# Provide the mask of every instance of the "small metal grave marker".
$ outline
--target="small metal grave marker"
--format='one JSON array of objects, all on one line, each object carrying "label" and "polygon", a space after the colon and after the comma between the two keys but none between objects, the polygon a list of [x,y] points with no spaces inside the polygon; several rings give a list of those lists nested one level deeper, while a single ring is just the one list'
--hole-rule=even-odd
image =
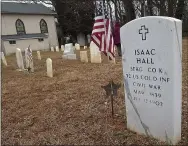
[{"label": "small metal grave marker", "polygon": [[112,113],[112,118],[114,114],[113,105],[113,97],[116,96],[117,96],[117,91],[121,86],[121,84],[116,84],[112,81],[114,80],[109,81],[109,83],[105,86],[101,86],[106,92],[106,97],[109,97],[110,95],[111,99]]}]

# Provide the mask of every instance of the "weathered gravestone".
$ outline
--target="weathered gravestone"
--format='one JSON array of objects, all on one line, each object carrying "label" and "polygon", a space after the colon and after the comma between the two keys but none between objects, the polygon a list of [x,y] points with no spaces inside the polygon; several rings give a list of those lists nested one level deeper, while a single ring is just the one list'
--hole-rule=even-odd
[{"label": "weathered gravestone", "polygon": [[57,53],[58,51],[59,53],[59,46],[56,46],[55,48]]},{"label": "weathered gravestone", "polygon": [[81,62],[88,62],[88,58],[87,51],[80,51],[80,58]]},{"label": "weathered gravestone", "polygon": [[61,51],[64,51],[64,45],[61,45]]},{"label": "weathered gravestone", "polygon": [[51,51],[54,52],[54,47],[51,47]]},{"label": "weathered gravestone", "polygon": [[68,44],[65,44],[65,48],[63,56],[63,58],[67,59],[71,59],[75,60],[76,58],[76,54],[74,54],[74,50],[73,45],[72,43]]},{"label": "weathered gravestone", "polygon": [[99,50],[98,46],[92,41],[91,40],[90,47],[90,51],[91,63],[101,63],[102,61],[101,56],[101,52]]},{"label": "weathered gravestone", "polygon": [[16,54],[17,64],[20,71],[24,70],[24,66],[22,53],[20,49],[18,47],[16,50]]},{"label": "weathered gravestone", "polygon": [[41,56],[40,51],[37,51],[37,56],[38,60],[41,60]]},{"label": "weathered gravestone", "polygon": [[182,22],[177,19],[166,17],[145,17],[134,20],[128,23],[122,27],[120,32],[122,47],[123,70],[126,94],[125,95],[127,114],[127,128],[138,133],[144,134],[148,136],[154,137],[172,144],[176,144],[181,138],[181,122],[182,82],[182,62],[181,64],[182,57]]},{"label": "weathered gravestone", "polygon": [[4,65],[7,66],[7,62],[3,52],[1,52],[1,58]]},{"label": "weathered gravestone", "polygon": [[48,57],[46,61],[47,69],[47,76],[49,77],[53,77],[53,73],[52,60],[49,58]]},{"label": "weathered gravestone", "polygon": [[75,49],[78,50],[80,50],[80,44],[75,43],[77,44],[75,44]]}]

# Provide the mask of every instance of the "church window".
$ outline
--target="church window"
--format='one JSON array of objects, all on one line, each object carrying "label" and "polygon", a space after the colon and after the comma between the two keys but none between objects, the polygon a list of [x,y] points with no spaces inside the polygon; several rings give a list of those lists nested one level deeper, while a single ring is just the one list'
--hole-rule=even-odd
[{"label": "church window", "polygon": [[15,40],[11,40],[10,42],[9,40],[9,44],[16,44],[16,41]]},{"label": "church window", "polygon": [[45,40],[43,38],[39,38],[38,41],[41,42]]},{"label": "church window", "polygon": [[17,20],[15,26],[16,24],[16,28],[17,34],[21,35],[22,34],[26,34],[25,29],[25,27],[23,21],[22,21],[19,19]]},{"label": "church window", "polygon": [[41,33],[48,33],[48,29],[46,21],[43,19],[41,19],[40,23],[40,27]]}]

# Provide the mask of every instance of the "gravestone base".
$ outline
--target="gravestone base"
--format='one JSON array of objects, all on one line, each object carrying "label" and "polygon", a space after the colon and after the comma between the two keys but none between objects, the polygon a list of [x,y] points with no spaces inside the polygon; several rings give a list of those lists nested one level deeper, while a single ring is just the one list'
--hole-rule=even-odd
[{"label": "gravestone base", "polygon": [[67,59],[74,60],[78,59],[76,58],[76,54],[65,54],[67,55],[63,55],[62,58]]},{"label": "gravestone base", "polygon": [[16,69],[16,71],[22,72],[23,71],[28,71],[28,69]]},{"label": "gravestone base", "polygon": [[68,55],[62,55],[63,60],[64,59],[68,59]]},{"label": "gravestone base", "polygon": [[87,51],[80,51],[80,58],[81,62],[88,62],[88,60]]},{"label": "gravestone base", "polygon": [[69,54],[68,57],[68,59],[76,60],[76,54]]},{"label": "gravestone base", "polygon": [[91,54],[91,63],[101,63],[102,61],[100,52],[98,55],[94,54]]}]

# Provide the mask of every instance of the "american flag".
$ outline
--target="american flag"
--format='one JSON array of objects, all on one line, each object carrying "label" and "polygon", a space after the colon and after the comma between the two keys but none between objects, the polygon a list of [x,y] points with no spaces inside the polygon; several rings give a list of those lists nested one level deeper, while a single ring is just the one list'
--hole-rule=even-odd
[{"label": "american flag", "polygon": [[100,51],[104,53],[104,54],[109,56],[110,59],[113,59],[114,57],[114,41],[111,28],[111,20],[106,17],[108,17],[108,13],[106,9],[104,7],[103,2],[99,1],[96,5],[97,8],[95,20],[91,37],[91,41],[92,41],[98,46]]}]

